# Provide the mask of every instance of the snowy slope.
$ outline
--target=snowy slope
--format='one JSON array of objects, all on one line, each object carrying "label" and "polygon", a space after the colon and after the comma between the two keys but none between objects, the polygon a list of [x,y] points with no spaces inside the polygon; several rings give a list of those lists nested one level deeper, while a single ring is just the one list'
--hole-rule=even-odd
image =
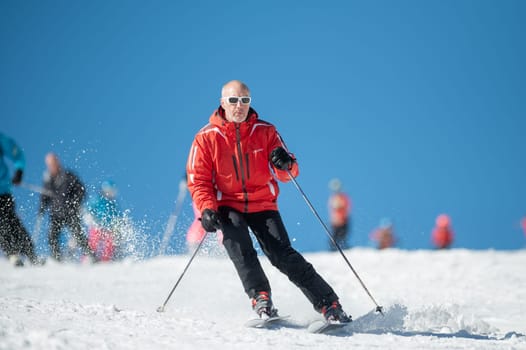
[{"label": "snowy slope", "polygon": [[345,308],[355,319],[347,333],[336,336],[308,334],[305,329],[309,322],[320,317],[298,290],[263,258],[263,263],[273,286],[274,301],[282,315],[291,315],[290,324],[274,330],[247,329],[243,325],[253,314],[230,261],[224,257],[197,256],[163,313],[154,311],[163,302],[188,260],[188,256],[165,257],[142,261],[91,265],[59,264],[51,262],[42,267],[13,268],[4,260],[0,261],[0,349],[248,349],[333,349],[337,348],[366,349],[526,349],[526,275],[526,251],[509,252],[456,250],[446,251],[417,251],[353,249],[345,253],[375,298],[386,310],[385,317],[372,313],[374,306],[338,253],[318,253],[304,255],[337,291]]}]

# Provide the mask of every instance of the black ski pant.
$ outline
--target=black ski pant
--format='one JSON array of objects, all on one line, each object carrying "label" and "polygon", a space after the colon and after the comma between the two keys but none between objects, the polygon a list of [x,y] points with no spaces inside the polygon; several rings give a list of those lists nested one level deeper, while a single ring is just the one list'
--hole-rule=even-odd
[{"label": "black ski pant", "polygon": [[94,254],[91,250],[88,245],[87,237],[82,232],[81,221],[80,214],[76,213],[66,217],[61,216],[51,215],[50,222],[49,236],[48,238],[52,257],[60,262],[63,258],[61,250],[60,252],[59,239],[60,233],[66,228],[68,228],[70,232],[75,239],[78,245],[82,250],[84,254],[94,257]]},{"label": "black ski pant", "polygon": [[37,260],[33,243],[30,236],[17,215],[15,208],[15,203],[11,194],[2,194],[0,197],[0,247],[7,256],[12,255],[25,255],[34,264]]},{"label": "black ski pant", "polygon": [[220,207],[219,211],[221,219],[224,246],[237,271],[247,295],[252,298],[260,291],[271,292],[270,284],[262,268],[249,233],[250,228],[271,264],[277,268],[289,278],[305,295],[312,304],[315,310],[320,311],[324,305],[329,305],[338,298],[334,291],[329,285],[315,270],[311,264],[307,262],[301,254],[292,248],[287,232],[278,211],[267,211],[252,213],[242,213],[229,207]]}]

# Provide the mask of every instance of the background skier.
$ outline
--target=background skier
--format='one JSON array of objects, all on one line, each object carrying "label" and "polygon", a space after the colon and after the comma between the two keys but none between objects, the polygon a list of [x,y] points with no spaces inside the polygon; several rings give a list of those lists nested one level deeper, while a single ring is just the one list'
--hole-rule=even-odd
[{"label": "background skier", "polygon": [[370,235],[371,240],[375,241],[378,249],[384,249],[388,248],[393,247],[395,243],[394,230],[393,224],[391,220],[387,218],[382,218],[378,226]]},{"label": "background skier", "polygon": [[[20,185],[22,181],[25,164],[25,157],[23,151],[15,142],[12,138],[0,133],[0,247],[14,265],[19,266],[24,265],[20,255],[24,255],[29,259],[31,263],[35,264],[40,262],[35,253],[34,246],[30,236],[16,213],[14,199],[11,193],[11,185]],[[14,175],[10,178],[9,170],[3,158],[10,159],[13,163],[14,171]]]},{"label": "background skier", "polygon": [[120,228],[123,216],[117,201],[117,196],[118,190],[114,182],[110,180],[102,181],[100,191],[93,199],[88,202],[85,220],[88,225],[88,243],[91,250],[95,253],[97,260],[107,262],[116,258],[120,243]]},{"label": "background skier", "polygon": [[449,216],[445,214],[440,214],[436,219],[436,224],[432,232],[432,241],[434,245],[437,249],[443,249],[448,248],[452,245],[454,236],[453,231],[451,225],[451,220]]},{"label": "background skier", "polygon": [[[334,239],[342,249],[348,248],[348,236],[350,231],[351,225],[350,213],[351,209],[351,202],[349,196],[342,191],[342,184],[340,180],[335,178],[329,182],[329,188],[332,192],[329,198],[328,203],[330,222]],[[331,250],[337,250],[331,240],[329,243]]]},{"label": "background skier", "polygon": [[81,206],[85,196],[85,190],[84,186],[78,177],[70,171],[63,169],[56,154],[52,153],[48,153],[45,158],[45,162],[47,167],[47,171],[44,176],[43,186],[46,191],[41,194],[41,198],[39,214],[43,215],[48,208],[50,215],[50,225],[48,238],[52,257],[60,262],[64,258],[59,245],[59,235],[64,228],[68,228],[76,241],[77,245],[81,248],[84,254],[95,258],[94,254],[89,248],[86,236],[83,234],[81,224]]}]

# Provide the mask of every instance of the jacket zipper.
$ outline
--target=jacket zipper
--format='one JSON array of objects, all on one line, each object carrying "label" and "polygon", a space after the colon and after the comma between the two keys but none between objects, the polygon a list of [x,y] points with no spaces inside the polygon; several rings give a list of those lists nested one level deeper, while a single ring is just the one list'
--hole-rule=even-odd
[{"label": "jacket zipper", "polygon": [[236,124],[236,139],[237,147],[240,169],[242,185],[242,188],[244,196],[245,204],[245,208],[244,212],[248,212],[248,194],[246,189],[245,174],[243,170],[243,157],[242,153],[241,144],[240,128],[239,124]]},{"label": "jacket zipper", "polygon": [[249,154],[247,153],[245,153],[246,167],[247,179],[250,179],[250,173],[249,169],[250,171],[249,162]]},{"label": "jacket zipper", "polygon": [[236,179],[239,181],[239,173],[237,165],[237,163],[235,155],[232,155],[233,164],[235,171],[236,175]]}]

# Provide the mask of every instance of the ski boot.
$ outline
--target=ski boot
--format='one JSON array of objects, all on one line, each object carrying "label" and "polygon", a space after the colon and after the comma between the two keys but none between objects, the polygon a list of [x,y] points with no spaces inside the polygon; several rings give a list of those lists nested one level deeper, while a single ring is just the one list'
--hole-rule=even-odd
[{"label": "ski boot", "polygon": [[256,295],[252,300],[252,305],[253,309],[258,315],[262,319],[266,319],[278,316],[278,310],[274,308],[269,292],[263,291],[259,291]]},{"label": "ski boot", "polygon": [[326,306],[323,307],[321,311],[326,321],[331,322],[348,323],[352,321],[351,317],[348,316],[343,310],[341,304],[337,301],[333,301],[330,305]]},{"label": "ski boot", "polygon": [[24,264],[20,256],[16,254],[12,254],[14,255],[9,255],[8,259],[11,264],[16,267],[23,267],[24,265]]}]

